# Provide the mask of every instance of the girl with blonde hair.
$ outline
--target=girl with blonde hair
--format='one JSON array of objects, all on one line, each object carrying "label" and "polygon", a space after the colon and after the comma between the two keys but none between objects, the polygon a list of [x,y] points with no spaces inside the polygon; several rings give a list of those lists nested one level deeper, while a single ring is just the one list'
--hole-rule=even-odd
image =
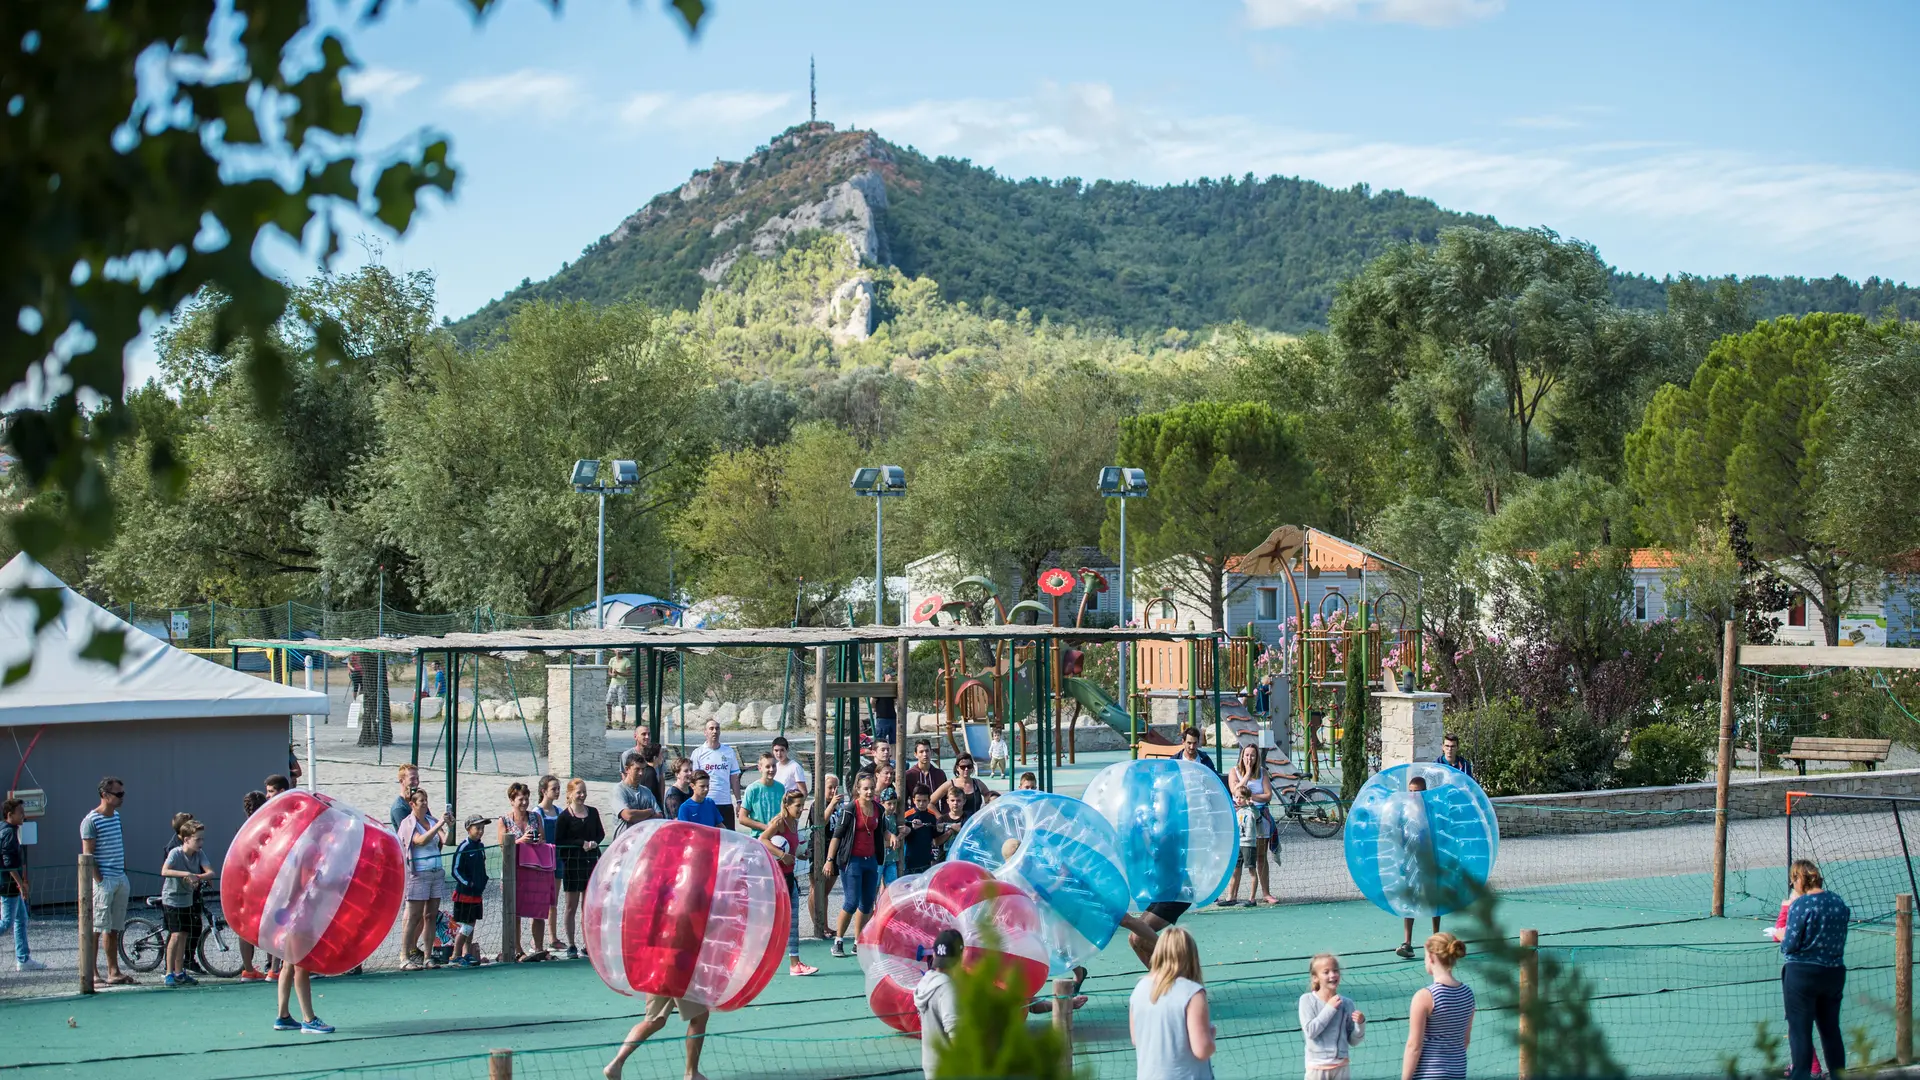
[{"label": "girl with blonde hair", "polygon": [[1425,968],[1435,981],[1415,993],[1410,1008],[1408,1040],[1403,1058],[1402,1080],[1466,1080],[1466,1059],[1475,1007],[1473,991],[1453,975],[1455,964],[1466,955],[1466,945],[1449,932],[1433,933],[1425,942]]},{"label": "girl with blonde hair", "polygon": [[1130,1037],[1136,1049],[1138,1080],[1213,1080],[1210,1060],[1215,1050],[1215,1035],[1202,978],[1197,944],[1187,931],[1176,926],[1160,931],[1152,956],[1149,973],[1133,988],[1129,1008]]},{"label": "girl with blonde hair", "polygon": [[1339,958],[1332,953],[1319,953],[1310,960],[1310,989],[1299,1000],[1300,1023],[1305,1040],[1305,1080],[1349,1080],[1350,1047],[1363,1041],[1365,1016],[1355,1008],[1354,1002],[1338,993],[1342,975]]}]

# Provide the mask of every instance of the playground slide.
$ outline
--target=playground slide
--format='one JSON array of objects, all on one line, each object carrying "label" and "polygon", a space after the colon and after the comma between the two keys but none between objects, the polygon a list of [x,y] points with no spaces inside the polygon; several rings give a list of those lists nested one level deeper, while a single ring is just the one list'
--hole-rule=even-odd
[{"label": "playground slide", "polygon": [[[1069,695],[1089,712],[1123,735],[1131,737],[1133,730],[1133,721],[1129,714],[1100,687],[1085,678],[1071,677],[1064,680],[1064,688]],[[1176,744],[1142,724],[1139,738],[1143,746],[1148,744],[1167,746]]]}]

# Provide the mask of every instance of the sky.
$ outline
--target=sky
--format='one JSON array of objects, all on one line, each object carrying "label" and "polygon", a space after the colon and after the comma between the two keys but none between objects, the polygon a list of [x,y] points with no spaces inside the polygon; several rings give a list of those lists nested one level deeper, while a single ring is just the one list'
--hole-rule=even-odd
[{"label": "sky", "polygon": [[[1541,225],[1596,244],[1603,258],[1624,271],[1872,276],[1920,282],[1920,141],[1912,137],[1920,90],[1920,4],[1908,2],[1784,3],[1771,0],[1212,0],[853,5],[717,0],[691,40],[660,1],[572,0],[557,14],[539,0],[503,0],[478,24],[458,0],[394,0],[380,22],[347,30],[359,68],[350,91],[369,105],[368,146],[408,145],[424,130],[449,136],[461,177],[454,200],[433,200],[404,239],[369,234],[343,257],[435,273],[442,313],[458,319],[523,280],[548,276],[650,199],[717,159],[738,160],[808,114],[807,58],[817,60],[820,118],[932,154],[967,158],[1007,175],[1125,179],[1158,184],[1219,175],[1295,175],[1339,187],[1395,188],[1520,226]],[[291,275],[312,272],[312,262],[281,254],[273,259]]]}]

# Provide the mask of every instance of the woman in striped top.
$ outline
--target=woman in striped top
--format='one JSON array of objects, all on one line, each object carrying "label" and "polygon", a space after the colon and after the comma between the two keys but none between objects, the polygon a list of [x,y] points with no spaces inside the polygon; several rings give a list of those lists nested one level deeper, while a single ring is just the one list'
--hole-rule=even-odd
[{"label": "woman in striped top", "polygon": [[1465,1080],[1467,1051],[1475,1007],[1473,991],[1454,977],[1453,968],[1466,953],[1466,946],[1453,935],[1445,932],[1431,935],[1425,943],[1425,967],[1435,981],[1415,994],[1410,1009],[1408,1041],[1403,1059],[1402,1080]]}]

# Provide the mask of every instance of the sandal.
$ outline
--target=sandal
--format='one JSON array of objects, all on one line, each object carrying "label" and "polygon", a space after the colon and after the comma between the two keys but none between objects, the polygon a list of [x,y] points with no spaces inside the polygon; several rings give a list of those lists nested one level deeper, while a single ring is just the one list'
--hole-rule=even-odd
[{"label": "sandal", "polygon": [[1266,906],[1272,906],[1277,905],[1281,902],[1275,897],[1269,896],[1259,901],[1260,904]]},{"label": "sandal", "polygon": [[105,979],[106,985],[137,985],[137,980],[129,975],[123,973]]}]

